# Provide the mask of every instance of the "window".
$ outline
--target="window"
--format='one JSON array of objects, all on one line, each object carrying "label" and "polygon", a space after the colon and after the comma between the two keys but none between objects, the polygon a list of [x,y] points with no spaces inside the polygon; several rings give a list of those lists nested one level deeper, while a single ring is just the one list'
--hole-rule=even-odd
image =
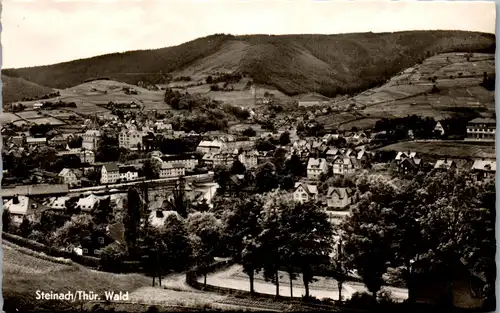
[{"label": "window", "polygon": [[88,249],[87,248],[83,248],[83,253],[86,254],[88,253]]},{"label": "window", "polygon": [[100,244],[104,244],[104,238],[103,237],[99,237],[99,242]]}]

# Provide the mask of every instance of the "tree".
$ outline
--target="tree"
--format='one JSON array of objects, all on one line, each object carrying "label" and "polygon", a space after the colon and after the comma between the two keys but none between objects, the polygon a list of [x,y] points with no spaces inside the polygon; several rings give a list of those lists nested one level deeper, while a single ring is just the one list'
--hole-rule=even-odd
[{"label": "tree", "polygon": [[171,195],[166,203],[171,210],[175,211],[183,218],[187,217],[190,204],[189,200],[186,195],[185,190],[185,180],[181,178],[176,183]]},{"label": "tree", "polygon": [[148,179],[155,179],[159,178],[160,174],[160,165],[156,161],[149,159],[147,159],[143,164],[142,170],[143,172],[144,177]]},{"label": "tree", "polygon": [[277,148],[274,152],[272,162],[275,166],[277,171],[280,172],[282,169],[286,160],[287,154],[287,150],[281,147],[279,148]]},{"label": "tree", "polygon": [[267,202],[264,206],[261,215],[260,224],[261,232],[259,235],[258,240],[261,248],[264,276],[266,280],[271,280],[276,286],[276,296],[279,296],[279,270],[284,265],[287,256],[283,253],[288,242],[288,229],[284,229],[285,224],[282,215],[286,210],[286,206],[291,205],[284,197],[277,193],[274,193],[268,197]]},{"label": "tree", "polygon": [[185,221],[177,214],[169,214],[166,219],[161,234],[162,241],[160,244],[161,249],[162,261],[164,264],[168,264],[169,268],[168,269],[172,271],[181,271],[187,268],[191,264],[192,258],[192,250],[189,239],[189,235],[186,228]]},{"label": "tree", "polygon": [[66,248],[69,246],[76,246],[80,244],[82,239],[90,235],[94,229],[91,216],[87,214],[73,215],[69,221],[65,222],[63,226],[57,229],[52,237],[52,240],[55,246],[61,248]]},{"label": "tree", "polygon": [[105,162],[115,162],[119,160],[120,156],[120,152],[119,143],[117,137],[108,135],[103,135],[98,142],[97,146],[96,161]]},{"label": "tree", "polygon": [[232,165],[231,169],[231,173],[234,174],[243,174],[246,172],[246,168],[239,160],[235,160]]},{"label": "tree", "polygon": [[288,145],[291,141],[289,132],[286,131],[281,134],[279,139],[280,145],[284,146]]},{"label": "tree", "polygon": [[314,281],[314,273],[329,264],[329,257],[333,249],[333,229],[328,217],[327,213],[314,202],[306,202],[289,206],[285,214],[285,225],[289,225],[289,236],[288,245],[290,246],[289,251],[291,258],[300,270],[305,288],[306,293],[304,297],[309,297],[309,284]]},{"label": "tree", "polygon": [[2,213],[2,231],[8,232],[11,225],[12,217],[11,217],[9,209],[4,209]]},{"label": "tree", "polygon": [[113,215],[113,210],[111,206],[111,201],[110,197],[109,197],[99,200],[99,201],[97,205],[94,209],[92,213],[93,221],[96,225],[107,225],[112,221]]},{"label": "tree", "polygon": [[224,166],[220,165],[215,166],[214,175],[214,181],[218,184],[220,189],[223,191],[225,191],[229,183],[230,177],[230,173],[228,169]]},{"label": "tree", "polygon": [[297,177],[300,177],[305,176],[306,172],[306,167],[300,159],[298,155],[294,153],[290,158],[285,161],[285,171]]},{"label": "tree", "polygon": [[130,251],[136,247],[137,241],[139,234],[140,221],[142,209],[142,200],[138,190],[134,187],[128,188],[127,196],[126,209],[123,217],[123,221],[125,228],[125,238],[127,245],[128,250]]},{"label": "tree", "polygon": [[255,177],[255,181],[258,192],[267,192],[278,187],[278,181],[274,164],[268,162],[263,164],[257,168]]},{"label": "tree", "polygon": [[27,238],[30,234],[32,231],[32,224],[30,220],[25,216],[22,221],[19,228],[21,236]]},{"label": "tree", "polygon": [[250,292],[254,294],[254,275],[262,268],[262,260],[260,251],[260,244],[257,239],[261,231],[259,222],[263,200],[260,195],[254,195],[243,199],[235,199],[228,205],[228,209],[223,211],[224,239],[229,253],[235,261],[240,263],[243,267],[243,271],[249,276],[250,284]]},{"label": "tree", "polygon": [[216,218],[214,214],[205,212],[205,213],[198,212],[188,216],[187,221],[187,230],[190,236],[190,239],[193,250],[193,255],[194,259],[204,275],[204,282],[206,286],[207,268],[213,261],[218,249],[222,231],[222,222]]},{"label": "tree", "polygon": [[78,202],[78,198],[76,197],[71,197],[65,201],[66,213],[70,215],[75,215],[80,213],[80,208],[77,206]]},{"label": "tree", "polygon": [[256,136],[256,131],[251,127],[250,127],[246,128],[246,129],[242,131],[242,135],[245,136],[252,137]]}]

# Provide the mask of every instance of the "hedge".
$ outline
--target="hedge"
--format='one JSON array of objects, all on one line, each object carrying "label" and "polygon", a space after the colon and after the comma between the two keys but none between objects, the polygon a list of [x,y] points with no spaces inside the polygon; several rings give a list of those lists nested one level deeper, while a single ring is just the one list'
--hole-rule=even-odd
[{"label": "hedge", "polygon": [[[52,248],[35,241],[31,240],[15,235],[4,232],[2,232],[2,238],[16,245],[36,252],[45,254],[47,256],[68,259],[76,263],[89,267],[97,269],[101,269],[101,259],[97,257],[79,255],[75,253]],[[122,272],[139,272],[141,269],[141,263],[137,261],[125,261],[120,263],[120,268]]]}]

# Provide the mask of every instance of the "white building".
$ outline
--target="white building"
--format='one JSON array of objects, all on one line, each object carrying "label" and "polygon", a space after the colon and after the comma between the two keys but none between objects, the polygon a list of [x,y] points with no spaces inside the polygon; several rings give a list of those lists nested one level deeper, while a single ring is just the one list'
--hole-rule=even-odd
[{"label": "white building", "polygon": [[101,136],[101,132],[98,130],[87,130],[82,136],[83,140],[82,143],[82,149],[95,151],[97,148],[98,142]]},{"label": "white building", "polygon": [[115,183],[120,179],[120,175],[118,166],[114,163],[104,164],[101,170],[101,184],[106,184]]},{"label": "white building", "polygon": [[122,166],[124,167],[119,167],[119,177],[120,181],[124,182],[125,181],[133,181],[138,179],[138,171],[135,167],[131,166]]},{"label": "white building", "polygon": [[295,184],[295,189],[293,195],[295,201],[300,202],[307,202],[311,200],[317,200],[318,198],[318,191],[317,186],[299,182],[298,182],[296,183]]},{"label": "white building", "polygon": [[444,128],[440,122],[437,122],[436,127],[435,125],[434,131],[438,132],[441,134],[439,135],[444,135],[445,133],[445,132]]},{"label": "white building", "polygon": [[495,141],[496,124],[496,120],[491,118],[477,118],[470,121],[467,125],[467,139],[472,140]]},{"label": "white building", "polygon": [[193,154],[186,154],[182,155],[169,155],[160,157],[162,163],[173,164],[183,164],[186,169],[192,170],[198,165],[199,161],[197,156]]},{"label": "white building", "polygon": [[256,150],[251,150],[253,151],[246,151],[238,155],[238,160],[244,165],[246,169],[250,169],[255,168],[257,167],[259,154]]},{"label": "white building", "polygon": [[199,152],[204,154],[209,153],[216,153],[220,152],[225,148],[225,144],[221,141],[217,140],[212,140],[214,141],[201,141],[198,146],[196,150]]},{"label": "white building", "polygon": [[342,175],[350,174],[354,173],[359,166],[358,165],[357,159],[354,157],[339,157],[333,161],[333,174]]},{"label": "white building", "polygon": [[133,129],[129,130],[123,130],[119,135],[119,146],[130,150],[137,150],[139,146],[143,146],[143,141],[144,133],[140,131]]},{"label": "white building", "polygon": [[328,171],[328,166],[326,160],[323,158],[314,159],[316,158],[310,158],[307,165],[307,178],[310,180],[319,180],[321,175],[322,174],[326,174]]},{"label": "white building", "polygon": [[18,196],[6,201],[4,201],[3,206],[3,210],[9,210],[12,220],[13,224],[20,225],[24,217],[29,215],[33,209],[36,209],[36,204],[33,203],[29,197],[23,196]]},{"label": "white building", "polygon": [[352,203],[352,195],[351,197],[352,192],[350,188],[329,187],[327,194],[327,204],[328,208],[340,209],[344,209],[345,208]]},{"label": "white building", "polygon": [[84,150],[79,152],[79,156],[82,163],[86,163],[93,164],[95,163],[95,154],[93,151],[89,150]]},{"label": "white building", "polygon": [[96,208],[100,200],[107,197],[99,197],[93,194],[91,194],[86,197],[82,198],[79,199],[76,205],[76,207],[85,212],[89,212]]},{"label": "white building", "polygon": [[184,176],[185,174],[185,168],[183,164],[176,163],[172,164],[167,163],[163,163],[161,164],[160,173],[160,178],[164,178],[175,177]]},{"label": "white building", "polygon": [[71,186],[78,185],[80,182],[77,172],[73,169],[65,168],[58,174],[58,176],[64,184],[67,184]]}]

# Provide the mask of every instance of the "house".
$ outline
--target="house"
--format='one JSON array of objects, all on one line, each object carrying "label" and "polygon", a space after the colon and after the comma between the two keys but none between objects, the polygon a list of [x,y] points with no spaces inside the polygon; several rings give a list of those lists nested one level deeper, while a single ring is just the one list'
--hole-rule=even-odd
[{"label": "house", "polygon": [[495,141],[496,120],[491,118],[477,118],[470,121],[466,126],[467,130],[467,134],[466,139],[471,140],[491,141]]},{"label": "house", "polygon": [[9,210],[12,220],[13,224],[17,224],[17,225],[21,224],[24,217],[28,217],[36,208],[36,204],[27,196],[16,196],[11,199],[7,201],[4,201],[3,206],[4,210]]},{"label": "house", "polygon": [[95,162],[95,154],[93,151],[89,150],[83,150],[79,152],[79,156],[82,164],[83,163],[94,164]]},{"label": "house", "polygon": [[196,151],[204,154],[209,153],[216,153],[221,152],[224,147],[225,149],[225,145],[222,141],[216,140],[212,140],[214,141],[201,141],[197,147]]},{"label": "house", "polygon": [[225,152],[226,153],[209,153],[204,155],[202,159],[204,165],[210,168],[214,168],[219,165],[225,166],[227,167],[231,167],[233,163],[236,158],[234,154]]},{"label": "house", "polygon": [[452,160],[444,159],[442,159],[435,162],[434,169],[442,169],[447,170],[451,169],[456,168],[456,163]]},{"label": "house", "polygon": [[169,216],[173,215],[179,219],[181,218],[179,214],[175,211],[170,210],[165,207],[159,207],[156,209],[152,210],[149,214],[149,221],[151,226],[155,228],[160,228],[164,227],[164,224],[166,220]]},{"label": "house", "polygon": [[35,146],[43,146],[47,145],[47,138],[43,137],[42,138],[30,137],[26,137],[26,143],[27,145],[32,147]]},{"label": "house", "polygon": [[434,129],[434,132],[436,132],[440,134],[442,137],[445,133],[445,130],[441,122],[437,122],[437,123]]},{"label": "house", "polygon": [[299,182],[298,182],[296,183],[295,184],[295,189],[293,195],[294,200],[298,202],[307,202],[311,200],[317,200],[318,198],[318,191],[317,186]]},{"label": "house", "polygon": [[399,152],[398,152],[395,158],[395,160],[400,161],[406,158],[418,158],[417,154],[416,152],[412,152],[408,151],[409,152],[401,151]]},{"label": "house", "polygon": [[350,188],[330,187],[329,188],[327,194],[327,204],[328,208],[337,209],[344,209],[349,205],[352,203],[352,191]]},{"label": "house", "polygon": [[341,157],[336,158],[333,163],[333,174],[340,175],[352,174],[353,173],[359,168],[359,163],[356,158],[352,157],[345,157],[339,156]]},{"label": "house", "polygon": [[307,165],[307,178],[310,180],[319,180],[322,174],[326,174],[328,171],[328,166],[326,160],[323,158],[314,159],[316,158],[310,158]]},{"label": "house", "polygon": [[119,147],[121,147],[130,150],[137,150],[139,149],[143,146],[143,142],[144,132],[133,129],[130,129],[132,130],[125,130],[121,131],[118,138],[119,140]]},{"label": "house", "polygon": [[184,164],[178,163],[167,163],[163,162],[161,165],[159,178],[164,178],[175,177],[184,176],[185,174],[185,168]]},{"label": "house", "polygon": [[68,141],[68,136],[62,134],[58,134],[58,135],[53,136],[48,142],[49,145],[53,147],[65,147]]},{"label": "house", "polygon": [[245,151],[242,153],[238,155],[238,160],[244,165],[246,169],[252,169],[257,167],[259,154],[257,150],[252,150],[250,151]]},{"label": "house", "polygon": [[332,148],[328,149],[325,155],[326,160],[330,163],[334,162],[334,161],[341,153],[339,149],[335,148]]},{"label": "house", "polygon": [[83,255],[88,256],[97,256],[101,253],[101,249],[114,242],[114,240],[109,237],[105,231],[94,230],[90,235],[81,238],[80,243]]},{"label": "house", "polygon": [[160,156],[161,162],[165,162],[169,164],[183,164],[186,169],[191,170],[192,170],[198,165],[199,161],[197,155],[193,154],[182,154],[180,155],[174,155]]},{"label": "house", "polygon": [[87,130],[82,136],[83,140],[82,141],[82,149],[95,151],[97,148],[98,142],[101,136],[101,132],[98,130]]},{"label": "house", "polygon": [[126,181],[130,181],[137,180],[138,178],[138,170],[133,166],[123,166],[119,167],[119,180],[122,182]]},{"label": "house", "polygon": [[78,199],[76,206],[78,208],[82,211],[87,212],[89,212],[96,208],[99,201],[104,198],[103,197],[99,197],[93,194],[91,194],[86,197],[85,197]]},{"label": "house", "polygon": [[44,107],[43,103],[34,103],[33,105],[33,109],[36,110],[38,110],[43,109],[43,105]]},{"label": "house", "polygon": [[489,160],[481,159],[479,160],[475,160],[472,167],[472,170],[477,173],[482,177],[495,177],[496,171],[496,160]]},{"label": "house", "polygon": [[416,174],[422,167],[423,163],[421,159],[415,158],[405,158],[399,161],[396,161],[396,169],[399,173],[404,175],[411,174]]},{"label": "house", "polygon": [[62,182],[62,183],[67,184],[71,186],[79,185],[81,183],[79,177],[80,176],[81,178],[81,174],[76,172],[76,170],[68,168],[64,168],[58,175],[58,176]]},{"label": "house", "polygon": [[119,169],[117,165],[113,163],[109,163],[102,166],[101,173],[101,184],[105,184],[116,183],[120,178],[120,174]]},{"label": "house", "polygon": [[172,124],[166,123],[159,121],[160,122],[156,122],[153,127],[156,131],[162,133],[173,134],[173,131]]},{"label": "house", "polygon": [[475,272],[462,257],[461,259],[457,259],[446,266],[450,268],[451,275],[447,276],[439,272],[428,272],[415,275],[413,281],[414,286],[411,290],[413,298],[416,304],[422,304],[453,308],[477,312],[489,312],[494,311],[494,308],[487,308],[483,289],[487,282],[484,273]]}]

